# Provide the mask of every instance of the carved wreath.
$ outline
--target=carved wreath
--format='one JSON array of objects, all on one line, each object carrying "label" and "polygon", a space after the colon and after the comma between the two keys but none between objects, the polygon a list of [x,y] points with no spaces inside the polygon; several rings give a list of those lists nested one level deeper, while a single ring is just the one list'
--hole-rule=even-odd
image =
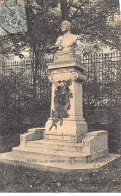
[{"label": "carved wreath", "polygon": [[54,105],[54,111],[53,109],[51,114],[52,120],[52,124],[50,128],[48,129],[51,130],[54,125],[57,130],[57,124],[60,120],[60,126],[61,126],[63,122],[63,118],[65,118],[69,117],[68,111],[70,108],[70,98],[72,98],[73,97],[71,92],[69,88],[69,87],[71,84],[71,80],[66,80],[68,81],[62,80],[64,81],[59,81],[57,86],[55,90]]}]

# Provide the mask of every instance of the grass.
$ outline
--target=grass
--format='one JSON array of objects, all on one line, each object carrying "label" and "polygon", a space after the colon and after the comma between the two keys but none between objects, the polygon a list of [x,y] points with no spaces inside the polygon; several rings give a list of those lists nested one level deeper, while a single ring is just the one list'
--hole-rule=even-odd
[{"label": "grass", "polygon": [[87,172],[75,173],[58,173],[43,171],[39,171],[34,169],[30,169],[19,166],[8,165],[4,164],[0,164],[0,192],[121,192],[121,158],[119,158],[116,160],[111,164],[104,167],[97,172],[91,171]]},{"label": "grass", "polygon": [[[0,192],[102,192],[100,193],[107,192],[121,192],[121,158],[119,158],[113,162],[109,165],[107,165],[103,167],[97,172],[92,171],[77,173],[79,172],[73,173],[60,173],[54,172],[40,171],[33,169],[26,168],[21,166],[16,166],[4,164],[0,164]],[[2,142],[0,150],[0,153],[6,151],[11,150],[12,146],[18,145],[19,141],[15,138],[11,137],[12,139],[5,137]],[[114,141],[111,146],[112,152],[121,154],[121,142],[117,142],[117,139],[115,143]],[[16,141],[17,143],[14,142]]]}]

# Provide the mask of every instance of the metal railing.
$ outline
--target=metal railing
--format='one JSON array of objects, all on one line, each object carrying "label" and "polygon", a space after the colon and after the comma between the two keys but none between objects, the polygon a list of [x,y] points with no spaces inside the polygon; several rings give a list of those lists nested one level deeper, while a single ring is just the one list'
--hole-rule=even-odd
[{"label": "metal railing", "polygon": [[[1,62],[0,67],[0,79],[1,97],[1,101],[0,106],[4,109],[8,107],[12,101],[16,104],[22,105],[24,112],[24,121],[31,124],[30,126],[43,126],[50,114],[51,87],[51,85],[48,79],[48,68],[47,63],[52,62],[53,58],[46,58],[42,57],[39,62],[36,66],[34,60],[26,60],[19,62]],[[88,124],[99,124],[99,126],[102,124],[108,124],[112,120],[109,114],[110,109],[114,108],[118,108],[119,104],[121,104],[121,56],[119,52],[114,53],[89,55],[85,56],[83,54],[80,58],[80,62],[84,64],[87,69],[86,73],[87,79],[84,83],[83,87],[84,95],[84,116]],[[39,121],[36,124],[36,119]],[[24,109],[23,104],[25,107]]]}]

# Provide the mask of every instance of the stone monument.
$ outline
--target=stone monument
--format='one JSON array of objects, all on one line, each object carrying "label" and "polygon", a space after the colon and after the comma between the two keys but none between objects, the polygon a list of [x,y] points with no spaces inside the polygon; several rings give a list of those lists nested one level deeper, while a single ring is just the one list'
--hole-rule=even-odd
[{"label": "stone monument", "polygon": [[[74,48],[76,43],[77,37],[76,35],[71,34],[70,29],[70,22],[66,21],[64,21],[61,27],[63,34],[62,36],[59,36],[55,45],[58,47],[58,51],[56,52],[54,62],[48,65],[49,75],[49,80],[51,81],[52,85],[52,91],[51,110],[51,114],[56,116],[51,116],[46,124],[46,130],[45,135],[44,133],[45,138],[50,137],[55,134],[55,136],[59,135],[64,137],[64,138],[68,137],[72,137],[72,141],[75,141],[80,142],[84,135],[87,131],[87,123],[86,123],[84,118],[83,117],[83,106],[82,83],[85,78],[85,68],[84,66],[80,64],[80,58],[79,56],[75,54]],[[57,121],[57,125],[56,123],[54,127],[54,122],[52,121]],[[62,104],[61,102],[59,99],[62,99]],[[55,94],[59,93],[60,91],[60,94],[56,95]],[[63,121],[61,125],[61,120]],[[70,92],[71,96],[69,94]],[[65,96],[65,101],[64,99]]]},{"label": "stone monument", "polygon": [[51,110],[51,114],[44,128],[37,128],[29,129],[26,134],[21,135],[20,140],[20,146],[12,148],[12,152],[6,153],[0,155],[0,162],[6,162],[10,164],[22,165],[39,169],[44,169],[58,171],[66,171],[86,169],[96,169],[102,166],[119,157],[119,155],[115,155],[109,154],[108,143],[108,135],[107,131],[102,131],[87,132],[87,124],[83,116],[83,92],[82,88],[83,82],[86,78],[85,71],[86,69],[83,64],[81,64],[80,56],[76,55],[75,50],[75,45],[78,37],[72,34],[70,29],[71,23],[67,21],[63,21],[61,28],[64,35],[59,36],[55,45],[57,49],[53,63],[48,64],[49,76],[49,80],[51,81],[52,85]]},{"label": "stone monument", "polygon": [[[52,88],[51,111],[51,116],[46,124],[46,127],[44,135],[44,139],[51,140],[61,140],[61,142],[71,142],[76,145],[81,143],[83,144],[83,148],[82,152],[89,153],[90,160],[95,160],[93,159],[99,158],[108,154],[108,136],[107,131],[100,131],[87,133],[87,124],[83,116],[83,91],[82,86],[83,82],[86,78],[85,73],[86,69],[81,62],[80,56],[76,55],[75,51],[75,47],[78,36],[72,34],[70,30],[71,24],[69,21],[64,21],[61,26],[62,31],[63,35],[58,37],[57,41],[55,45],[58,47],[58,51],[56,52],[54,62],[48,65],[49,75],[49,79],[52,84]],[[61,101],[68,93],[68,97],[65,102]],[[68,92],[63,92],[67,87]],[[72,94],[69,97],[69,92]],[[91,155],[92,152],[95,155]],[[61,91],[59,94],[59,90]],[[86,155],[85,160],[86,162]],[[84,155],[83,158],[84,160]]]}]

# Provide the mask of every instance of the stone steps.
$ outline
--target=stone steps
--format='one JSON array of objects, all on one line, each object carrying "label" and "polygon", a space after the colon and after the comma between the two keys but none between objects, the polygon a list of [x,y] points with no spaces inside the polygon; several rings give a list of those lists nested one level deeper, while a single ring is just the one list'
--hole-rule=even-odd
[{"label": "stone steps", "polygon": [[44,168],[57,171],[59,170],[63,171],[63,169],[66,170],[78,168],[87,169],[88,167],[93,168],[95,167],[95,161],[102,160],[98,162],[100,164],[96,166],[101,168],[103,158],[108,157],[109,153],[109,151],[107,143],[107,132],[102,131],[98,131],[98,132],[87,133],[83,139],[82,138],[82,143],[77,143],[79,142],[75,139],[77,138],[74,134],[72,135],[66,135],[66,137],[59,133],[46,133],[45,135],[50,137],[48,137],[40,140],[40,138],[38,141],[38,135],[36,135],[36,132],[28,133],[24,135],[21,138],[20,146],[16,147],[14,147],[10,153],[5,153],[1,155],[0,156],[0,162],[17,165],[21,165],[25,166],[39,169]]},{"label": "stone steps", "polygon": [[73,164],[78,163],[87,163],[92,161],[96,159],[102,157],[100,156],[104,156],[108,154],[108,149],[99,151],[94,153],[89,154],[91,153],[80,152],[76,152],[52,149],[48,149],[35,147],[26,146],[22,147],[21,146],[17,147],[14,147],[13,150],[14,154],[19,157],[18,158],[18,160],[20,156],[23,157],[29,158],[31,160],[32,156],[33,157],[37,160],[41,162],[54,162],[59,163],[57,162]]},{"label": "stone steps", "polygon": [[97,170],[103,166],[107,164],[112,162],[114,160],[120,157],[120,155],[109,154],[106,156],[93,162],[89,163],[84,163],[78,164],[78,163],[73,165],[73,164],[66,163],[62,163],[58,162],[59,163],[53,162],[44,162],[44,164],[41,160],[39,163],[39,161],[35,159],[34,154],[33,155],[30,159],[25,156],[24,157],[16,155],[14,152],[7,152],[9,153],[4,153],[0,154],[0,163],[13,165],[18,166],[23,166],[25,167],[37,169],[43,171],[66,172],[82,172],[82,170],[88,171],[89,170],[93,171],[92,170],[96,171]]},{"label": "stone steps", "polygon": [[88,154],[86,153],[75,152],[59,150],[48,149],[35,147],[26,146],[24,147],[16,147],[12,150],[17,157],[18,155],[18,159],[21,156],[31,159],[31,157],[35,156],[33,157],[40,161],[45,162],[61,162],[65,163],[64,162],[72,164],[77,163],[84,163],[86,162],[88,158]]},{"label": "stone steps", "polygon": [[47,149],[51,149],[55,150],[59,151],[57,150],[63,151],[78,152],[83,152],[83,148],[81,147],[83,147],[81,143],[76,143],[78,144],[67,142],[58,141],[52,140],[39,140],[37,141],[29,141],[27,142],[27,146],[34,147],[42,148]]}]

